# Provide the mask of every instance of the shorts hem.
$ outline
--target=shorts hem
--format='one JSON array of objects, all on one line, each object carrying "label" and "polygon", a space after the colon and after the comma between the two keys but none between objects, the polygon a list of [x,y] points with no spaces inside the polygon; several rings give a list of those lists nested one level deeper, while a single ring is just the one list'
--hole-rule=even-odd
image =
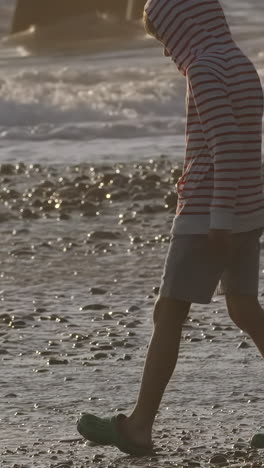
[{"label": "shorts hem", "polygon": [[182,301],[187,302],[193,304],[210,304],[212,300],[212,298],[210,299],[204,299],[198,298],[192,299],[184,297],[179,295],[175,296],[175,294],[171,295],[162,293],[160,293],[158,297],[159,298],[165,298],[177,301]]}]

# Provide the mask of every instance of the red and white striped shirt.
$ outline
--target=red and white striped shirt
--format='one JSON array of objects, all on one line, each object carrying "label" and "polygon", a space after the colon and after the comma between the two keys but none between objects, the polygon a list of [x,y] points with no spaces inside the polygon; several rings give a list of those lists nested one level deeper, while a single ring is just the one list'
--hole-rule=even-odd
[{"label": "red and white striped shirt", "polygon": [[173,232],[179,233],[200,234],[207,233],[209,229],[227,229],[236,232],[244,232],[264,226],[264,199],[261,158],[263,103],[263,92],[259,77],[253,64],[245,55],[233,40],[222,8],[218,0],[149,0],[144,8],[167,51],[187,81],[187,96],[186,151],[182,176],[177,183],[178,200]]}]

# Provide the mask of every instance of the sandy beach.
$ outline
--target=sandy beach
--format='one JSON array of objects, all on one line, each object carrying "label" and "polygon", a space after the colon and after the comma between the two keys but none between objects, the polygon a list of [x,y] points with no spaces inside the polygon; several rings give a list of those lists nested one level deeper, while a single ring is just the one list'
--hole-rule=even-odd
[{"label": "sandy beach", "polygon": [[[170,158],[162,157],[142,162],[89,165],[2,164],[0,168],[1,188],[0,197],[5,206],[0,218],[1,280],[0,346],[1,364],[1,440],[0,444],[1,468],[79,468],[98,467],[102,468],[145,467],[152,468],[226,466],[244,468],[259,468],[263,466],[264,451],[250,448],[249,440],[263,422],[263,361],[251,340],[232,323],[227,314],[223,297],[217,295],[209,305],[194,305],[184,329],[178,366],[164,399],[156,423],[154,438],[157,457],[138,459],[123,455],[116,448],[93,446],[78,435],[75,423],[80,412],[87,411],[104,416],[129,411],[136,400],[146,349],[152,331],[152,311],[167,249],[176,200],[173,187],[181,171]],[[260,276],[260,301],[264,305],[264,240],[262,236]]]}]

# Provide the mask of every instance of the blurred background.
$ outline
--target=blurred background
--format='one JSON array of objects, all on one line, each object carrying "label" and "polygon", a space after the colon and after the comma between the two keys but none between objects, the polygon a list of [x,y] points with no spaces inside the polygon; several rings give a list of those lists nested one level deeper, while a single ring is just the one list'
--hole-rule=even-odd
[{"label": "blurred background", "polygon": [[[0,89],[0,129],[1,161],[49,161],[66,162],[70,160],[83,161],[121,160],[145,158],[165,152],[181,162],[184,151],[185,101],[185,79],[180,75],[171,61],[163,57],[161,48],[156,41],[146,36],[143,29],[141,18],[144,0],[88,1],[57,0],[52,2],[41,0],[0,0],[0,62],[1,66]],[[222,0],[234,37],[256,66],[262,79],[264,79],[264,39],[263,35],[264,7],[263,0],[232,0]]]}]

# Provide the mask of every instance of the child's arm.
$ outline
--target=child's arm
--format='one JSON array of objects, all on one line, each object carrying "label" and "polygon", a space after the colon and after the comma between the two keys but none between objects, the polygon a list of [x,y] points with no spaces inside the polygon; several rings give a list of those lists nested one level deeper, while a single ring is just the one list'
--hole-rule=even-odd
[{"label": "child's arm", "polygon": [[228,230],[232,230],[234,212],[236,203],[237,192],[241,175],[246,175],[241,173],[241,167],[240,160],[242,152],[241,135],[235,118],[233,114],[232,106],[229,100],[225,83],[220,79],[216,75],[206,64],[197,62],[188,69],[188,79],[189,91],[193,96],[206,142],[214,164],[214,187],[210,210],[210,229]]}]

